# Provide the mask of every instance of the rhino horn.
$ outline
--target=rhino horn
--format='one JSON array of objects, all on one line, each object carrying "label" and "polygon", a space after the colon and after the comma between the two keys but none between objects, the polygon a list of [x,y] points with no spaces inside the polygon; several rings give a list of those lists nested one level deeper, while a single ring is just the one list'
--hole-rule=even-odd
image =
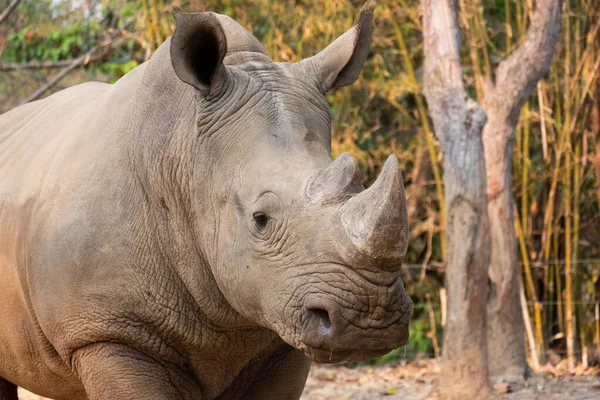
[{"label": "rhino horn", "polygon": [[359,168],[355,160],[347,153],[344,153],[337,157],[333,163],[313,176],[309,181],[306,188],[306,196],[312,203],[319,204],[323,204],[334,203],[343,201],[364,190],[361,181],[361,177]]},{"label": "rhino horn", "polygon": [[351,198],[341,209],[341,222],[347,235],[355,246],[364,254],[373,258],[390,259],[402,259],[406,253],[409,235],[407,208],[403,185],[403,181],[398,161],[395,155],[390,155],[384,165],[382,171],[372,186],[368,189]]}]

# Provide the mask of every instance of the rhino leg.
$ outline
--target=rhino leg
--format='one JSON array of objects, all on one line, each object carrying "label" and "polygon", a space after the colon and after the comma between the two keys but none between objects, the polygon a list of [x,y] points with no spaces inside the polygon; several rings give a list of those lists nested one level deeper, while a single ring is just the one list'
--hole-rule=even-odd
[{"label": "rhino leg", "polygon": [[5,380],[0,377],[0,400],[18,400],[17,390],[17,386]]},{"label": "rhino leg", "polygon": [[285,344],[265,361],[263,367],[254,381],[250,388],[243,397],[244,399],[277,400],[286,400],[299,399],[303,391],[309,371],[311,363],[304,354],[300,351]]},{"label": "rhino leg", "polygon": [[276,350],[267,357],[261,360],[254,359],[239,375],[228,389],[217,398],[221,400],[241,400],[245,399],[268,400],[298,400],[302,394],[311,363],[309,359],[299,351],[286,344],[282,343]]},{"label": "rhino leg", "polygon": [[73,357],[73,367],[83,384],[89,400],[129,399],[133,400],[152,399],[178,400],[191,399],[202,399],[200,389],[192,376],[174,366],[167,366],[144,354],[127,346],[114,343],[98,343],[83,347],[76,352]]}]

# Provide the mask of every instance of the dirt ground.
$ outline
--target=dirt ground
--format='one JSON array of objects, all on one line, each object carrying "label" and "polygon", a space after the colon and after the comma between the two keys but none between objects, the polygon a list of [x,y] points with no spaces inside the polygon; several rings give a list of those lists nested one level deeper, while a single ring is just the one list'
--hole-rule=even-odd
[{"label": "dirt ground", "polygon": [[[363,367],[351,369],[338,366],[333,367],[321,365],[313,365],[302,399],[307,400],[336,400],[340,399],[367,400],[383,399],[388,400],[435,400],[440,398],[435,388],[440,365],[434,360],[417,360],[404,365],[385,366],[374,368]],[[575,371],[577,375],[561,375],[564,371],[563,364],[555,367],[549,366],[543,367],[541,373],[530,379],[523,385],[516,387],[497,385],[495,400],[578,400],[591,399],[600,400],[600,371],[596,368]]]},{"label": "dirt ground", "polygon": [[[435,360],[418,360],[406,364],[392,365],[373,368],[367,367],[349,368],[342,366],[313,365],[301,400],[339,400],[343,399],[362,400],[435,400],[440,398],[435,389],[439,365]],[[500,392],[509,391],[506,393],[497,393],[496,400],[600,400],[600,370],[596,368],[576,371],[576,375],[561,375],[565,369],[560,365],[556,367],[549,366],[543,367],[541,373],[519,387],[496,387]],[[46,400],[21,389],[20,400]]]}]

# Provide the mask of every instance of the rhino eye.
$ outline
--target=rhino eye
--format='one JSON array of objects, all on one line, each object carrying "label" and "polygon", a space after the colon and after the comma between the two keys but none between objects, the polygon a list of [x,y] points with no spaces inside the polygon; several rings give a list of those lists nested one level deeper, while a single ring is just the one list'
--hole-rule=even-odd
[{"label": "rhino eye", "polygon": [[267,225],[269,217],[265,214],[261,212],[253,213],[253,217],[254,221],[259,228],[263,228]]}]

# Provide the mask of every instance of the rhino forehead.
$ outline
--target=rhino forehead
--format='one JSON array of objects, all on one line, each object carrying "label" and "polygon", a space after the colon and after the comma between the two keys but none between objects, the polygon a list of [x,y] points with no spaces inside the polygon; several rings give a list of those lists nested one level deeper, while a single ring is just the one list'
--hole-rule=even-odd
[{"label": "rhino forehead", "polygon": [[214,102],[207,102],[200,107],[200,124],[205,126],[209,132],[200,132],[200,134],[225,130],[235,134],[279,137],[285,144],[296,143],[300,141],[318,141],[328,148],[330,140],[329,132],[330,120],[329,109],[324,97],[314,86],[302,80],[302,76],[277,63],[263,63],[251,62],[230,71],[233,78],[226,92]]}]

